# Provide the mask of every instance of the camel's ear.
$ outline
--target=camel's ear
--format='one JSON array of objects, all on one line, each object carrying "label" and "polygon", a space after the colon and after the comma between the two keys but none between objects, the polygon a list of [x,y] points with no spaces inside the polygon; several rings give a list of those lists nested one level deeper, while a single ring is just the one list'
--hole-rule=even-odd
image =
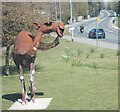
[{"label": "camel's ear", "polygon": [[41,26],[37,23],[33,23],[33,25],[32,25],[35,29],[39,29],[40,27]]}]

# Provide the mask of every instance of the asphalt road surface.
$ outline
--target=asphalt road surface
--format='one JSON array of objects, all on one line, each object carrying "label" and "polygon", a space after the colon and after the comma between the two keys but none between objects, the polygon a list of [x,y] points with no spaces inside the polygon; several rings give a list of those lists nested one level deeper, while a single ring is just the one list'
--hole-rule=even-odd
[{"label": "asphalt road surface", "polygon": [[[100,28],[104,29],[106,36],[106,38],[104,39],[99,40],[101,41],[109,42],[113,43],[118,44],[118,36],[120,33],[118,30],[113,27],[112,26],[112,21],[114,18],[110,16],[110,13],[106,11],[101,11],[100,19],[101,17],[100,22],[98,22],[98,28]],[[84,28],[84,32],[82,35],[79,31],[79,26],[77,26],[76,31],[73,32],[76,33],[77,31],[77,34],[81,35],[87,38],[88,38],[88,34],[90,30],[90,29],[95,28],[97,27],[97,18],[95,18],[95,19],[88,21],[84,23],[83,22],[83,26],[86,28]]]},{"label": "asphalt road surface", "polygon": [[[120,30],[117,29],[113,27],[113,23],[112,22],[114,18],[114,17],[111,16],[111,12],[103,10],[100,13],[100,22],[97,23],[97,18],[88,19],[83,21],[84,22],[78,22],[73,24],[74,29],[75,28],[73,32],[74,36],[77,36],[73,38],[76,40],[74,41],[87,41],[83,43],[89,42],[87,43],[90,44],[95,43],[96,39],[89,39],[88,36],[89,31],[93,28],[96,28],[98,23],[98,28],[100,28],[104,29],[106,35],[105,39],[98,39],[98,43],[103,43],[99,46],[101,47],[110,48],[110,49],[114,49],[118,50],[118,46],[120,42],[120,39],[119,41],[118,37],[120,34]],[[84,27],[84,31],[81,35],[80,30],[80,25],[83,25]],[[67,38],[69,37],[64,37]],[[69,38],[70,40],[70,37]],[[77,39],[78,38],[80,39]]]}]

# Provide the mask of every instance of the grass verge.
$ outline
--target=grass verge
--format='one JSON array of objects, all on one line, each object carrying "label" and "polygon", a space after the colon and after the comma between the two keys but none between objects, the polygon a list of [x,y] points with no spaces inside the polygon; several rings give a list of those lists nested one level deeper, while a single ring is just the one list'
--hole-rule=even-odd
[{"label": "grass verge", "polygon": [[[118,52],[113,50],[106,49],[93,47],[79,43],[75,42],[70,42],[66,40],[62,39],[61,38],[60,44],[55,48],[45,51],[39,51],[37,55],[36,64],[36,69],[35,84],[37,89],[36,92],[36,97],[52,97],[53,99],[51,103],[47,109],[50,110],[117,110],[118,108]],[[16,100],[21,97],[21,89],[20,85],[19,78],[17,71],[13,64],[11,68],[11,75],[6,77],[7,76],[2,76],[2,108],[3,110],[7,110],[14,102]],[[25,77],[27,86],[27,90],[29,86],[29,72],[25,71]]]}]

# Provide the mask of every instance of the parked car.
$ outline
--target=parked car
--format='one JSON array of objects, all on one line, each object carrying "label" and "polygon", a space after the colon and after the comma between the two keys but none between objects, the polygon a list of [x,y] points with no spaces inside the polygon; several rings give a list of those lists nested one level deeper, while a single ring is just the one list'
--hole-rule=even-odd
[{"label": "parked car", "polygon": [[96,36],[99,38],[105,38],[105,31],[102,29],[97,29],[97,36],[96,33],[96,29],[94,28],[91,30],[90,31],[88,35],[89,38],[96,38]]}]

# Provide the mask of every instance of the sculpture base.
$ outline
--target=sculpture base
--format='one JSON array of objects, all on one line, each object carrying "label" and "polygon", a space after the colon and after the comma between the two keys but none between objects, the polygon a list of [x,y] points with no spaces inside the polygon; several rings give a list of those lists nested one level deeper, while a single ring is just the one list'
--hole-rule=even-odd
[{"label": "sculpture base", "polygon": [[49,105],[52,99],[53,98],[37,98],[36,97],[35,102],[34,104],[33,102],[28,100],[28,103],[25,105],[23,105],[21,104],[22,100],[21,99],[17,99],[19,100],[15,102],[8,110],[41,110],[46,109]]}]

